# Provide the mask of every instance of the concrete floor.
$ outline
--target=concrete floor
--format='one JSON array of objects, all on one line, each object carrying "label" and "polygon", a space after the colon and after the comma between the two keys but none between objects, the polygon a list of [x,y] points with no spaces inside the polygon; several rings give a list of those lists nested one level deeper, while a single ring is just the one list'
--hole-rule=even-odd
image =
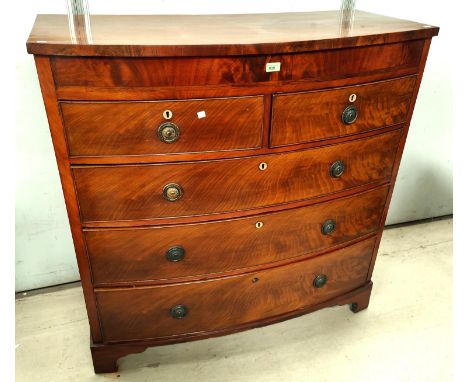
[{"label": "concrete floor", "polygon": [[445,219],[432,222],[387,229],[384,234],[373,278],[374,287],[369,308],[355,315],[346,307],[329,308],[285,322],[228,336],[201,341],[149,349],[141,354],[120,359],[120,373],[96,376],[93,372],[89,348],[89,331],[81,289],[75,286],[35,295],[22,297],[16,300],[16,381],[38,382],[99,381],[118,378],[123,381],[169,381],[173,382],[238,381],[332,382],[343,381],[380,381],[443,382],[452,380],[452,301],[452,219]]}]

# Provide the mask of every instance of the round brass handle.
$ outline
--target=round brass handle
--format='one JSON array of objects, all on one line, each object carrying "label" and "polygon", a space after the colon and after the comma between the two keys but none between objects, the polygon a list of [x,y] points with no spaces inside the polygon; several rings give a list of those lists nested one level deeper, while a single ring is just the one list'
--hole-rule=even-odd
[{"label": "round brass handle", "polygon": [[336,178],[342,176],[346,168],[346,166],[344,162],[340,160],[336,160],[330,167],[330,176]]},{"label": "round brass handle", "polygon": [[158,135],[160,140],[165,143],[173,143],[177,141],[179,139],[180,135],[180,131],[179,127],[175,124],[171,122],[165,122],[160,125],[158,129]]},{"label": "round brass handle", "polygon": [[328,219],[322,224],[321,231],[323,235],[329,235],[335,231],[336,227],[336,223],[334,220]]},{"label": "round brass handle", "polygon": [[185,256],[185,251],[183,247],[179,246],[175,246],[168,249],[166,253],[166,258],[168,261],[175,262],[181,261]]},{"label": "round brass handle", "polygon": [[328,279],[326,275],[323,274],[319,274],[321,275],[316,276],[314,280],[313,285],[316,288],[321,288],[326,284]]},{"label": "round brass handle", "polygon": [[173,202],[178,200],[182,197],[183,193],[183,189],[179,185],[174,183],[171,183],[164,186],[163,191],[163,197],[168,201],[169,201]]},{"label": "round brass handle", "polygon": [[175,305],[170,309],[170,313],[173,318],[177,319],[181,319],[187,316],[188,312],[188,308],[186,306],[182,305]]},{"label": "round brass handle", "polygon": [[357,119],[358,115],[358,111],[357,107],[353,105],[348,105],[344,110],[342,114],[342,122],[345,124],[350,124],[354,123]]}]

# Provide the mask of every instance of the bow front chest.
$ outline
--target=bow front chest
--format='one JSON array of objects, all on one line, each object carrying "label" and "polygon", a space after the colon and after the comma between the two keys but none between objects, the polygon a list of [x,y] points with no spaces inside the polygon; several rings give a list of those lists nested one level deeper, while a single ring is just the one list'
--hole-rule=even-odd
[{"label": "bow front chest", "polygon": [[371,276],[430,43],[439,28],[357,11],[349,21],[338,12],[196,16],[80,16],[38,15],[26,47],[34,54],[71,227],[91,331],[91,349],[96,373],[116,371],[118,358],[154,346],[217,336],[276,322],[326,307],[349,304],[354,313],[367,308],[372,287]]}]

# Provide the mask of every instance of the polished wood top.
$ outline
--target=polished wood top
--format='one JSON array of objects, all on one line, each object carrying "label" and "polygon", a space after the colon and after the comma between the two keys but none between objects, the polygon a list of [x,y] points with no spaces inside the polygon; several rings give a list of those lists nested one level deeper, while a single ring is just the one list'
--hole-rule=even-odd
[{"label": "polished wood top", "polygon": [[354,20],[350,25],[342,21],[340,10],[316,12],[260,14],[228,15],[140,15],[136,16],[116,15],[91,15],[88,23],[82,16],[77,16],[70,24],[67,15],[38,15],[27,43],[28,53],[43,55],[94,56],[127,56],[140,57],[163,56],[200,56],[223,55],[267,54],[309,51],[379,44],[426,38],[437,35],[439,28],[414,22],[359,11],[355,12]]}]

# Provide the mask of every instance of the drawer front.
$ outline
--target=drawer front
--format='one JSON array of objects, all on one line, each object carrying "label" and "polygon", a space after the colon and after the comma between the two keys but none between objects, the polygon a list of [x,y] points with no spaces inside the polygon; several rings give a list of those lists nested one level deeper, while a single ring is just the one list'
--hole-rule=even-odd
[{"label": "drawer front", "polygon": [[[405,69],[417,72],[423,46],[425,40],[415,40],[402,43],[369,46],[302,53],[267,56],[221,57],[177,58],[114,58],[52,57],[56,86],[119,87],[152,87],[230,85],[254,84],[269,82],[310,80],[321,81],[365,75],[387,71]],[[281,72],[266,72],[266,64],[272,62],[281,62]]]},{"label": "drawer front", "polygon": [[233,220],[175,226],[132,229],[109,229],[85,230],[85,235],[93,276],[94,284],[164,279],[210,274],[265,264],[306,254],[349,241],[370,233],[377,231],[388,190],[384,187],[350,197],[299,208]]},{"label": "drawer front", "polygon": [[[313,149],[284,154],[275,154],[253,157],[189,163],[119,166],[77,167],[73,168],[82,222],[142,219],[199,215],[249,209],[306,199],[355,187],[377,181],[389,181],[400,136],[400,130],[369,138]],[[340,163],[346,167],[341,176],[335,171],[340,170]],[[336,176],[332,176],[332,168]]]},{"label": "drawer front", "polygon": [[359,133],[405,122],[417,76],[412,76],[393,80],[329,90],[275,95],[273,99],[272,126],[270,143],[273,147],[307,142]]},{"label": "drawer front", "polygon": [[256,148],[260,146],[263,122],[263,96],[250,97],[175,101],[134,102],[61,102],[61,108],[70,156],[133,155],[213,151]]},{"label": "drawer front", "polygon": [[[97,289],[96,294],[102,325],[103,337],[105,342],[162,337],[199,332],[206,332],[234,327],[291,312],[322,302],[357,288],[365,283],[375,240],[372,238],[326,255],[275,268],[253,273],[201,282],[139,288],[119,289]],[[313,285],[318,275],[325,275],[328,281],[320,288]],[[185,317],[181,318],[174,318],[177,312]]]}]

